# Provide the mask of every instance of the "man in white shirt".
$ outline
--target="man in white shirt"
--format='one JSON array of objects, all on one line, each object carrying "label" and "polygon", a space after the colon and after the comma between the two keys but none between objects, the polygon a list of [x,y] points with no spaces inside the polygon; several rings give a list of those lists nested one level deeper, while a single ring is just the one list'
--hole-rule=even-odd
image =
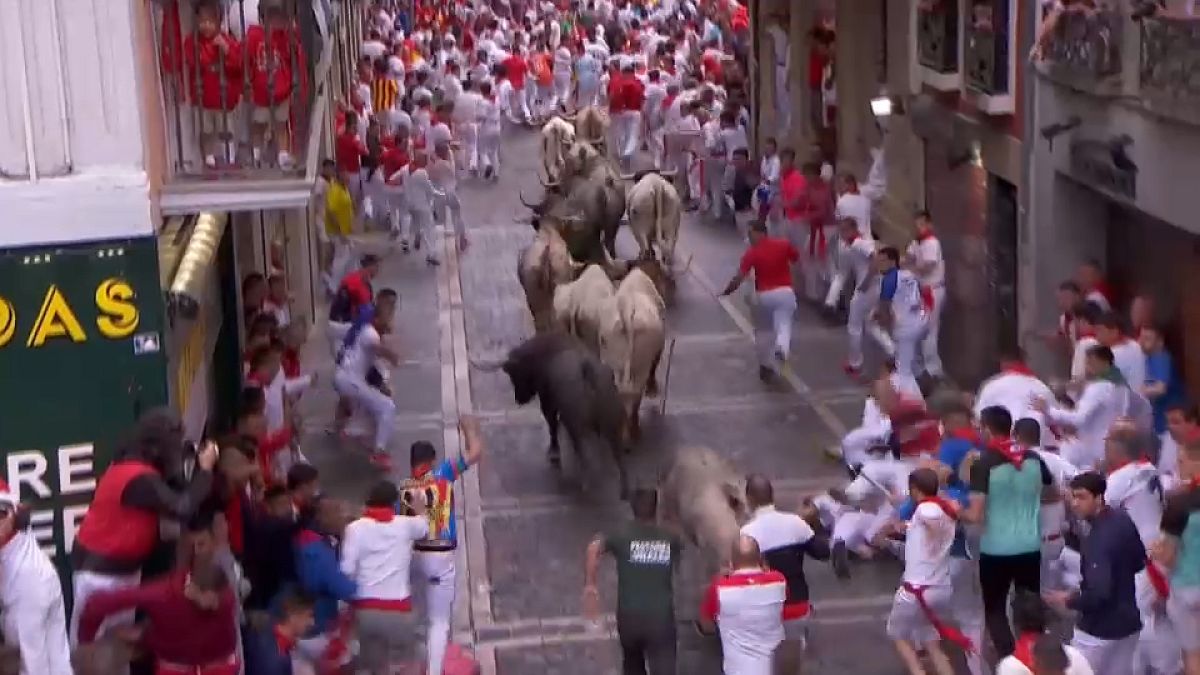
[{"label": "man in white shirt", "polygon": [[784,638],[783,611],[786,600],[786,578],[779,572],[764,568],[759,547],[754,538],[742,534],[734,545],[730,562],[731,572],[713,582],[705,593],[698,622],[705,631],[710,632],[719,626],[723,657],[723,672],[729,675],[769,675],[772,670],[774,653]]},{"label": "man in white shirt", "polygon": [[477,108],[478,134],[478,166],[485,180],[497,181],[500,168],[500,151],[502,127],[502,120],[504,113],[502,99],[493,92],[492,84],[486,81],[480,86],[481,97]]},{"label": "man in white shirt", "polygon": [[874,204],[881,200],[887,190],[886,169],[884,161],[884,152],[882,148],[872,150],[873,160],[866,184],[860,184],[856,176],[851,173],[844,173],[841,177],[841,190],[835,206],[835,217],[840,218],[849,217],[855,219],[858,225],[860,234],[865,238],[872,238],[871,214]]},{"label": "man in white shirt", "polygon": [[905,525],[904,568],[901,587],[896,592],[886,628],[909,672],[913,675],[926,673],[917,652],[923,648],[939,675],[952,675],[955,671],[941,645],[942,638],[967,643],[966,648],[972,647],[962,634],[942,622],[941,617],[948,614],[951,608],[952,591],[950,567],[950,553],[957,527],[957,507],[948,500],[938,497],[939,480],[935,470],[921,467],[909,475],[908,493],[916,505],[912,518]]},{"label": "man in white shirt", "polygon": [[428,170],[432,184],[441,194],[434,200],[434,212],[443,223],[453,225],[460,252],[467,248],[467,240],[460,202],[457,192],[457,172],[449,140],[435,144],[435,154],[430,163]]},{"label": "man in white shirt", "polygon": [[1089,350],[1100,344],[1096,334],[1096,325],[1103,313],[1102,309],[1093,303],[1087,302],[1079,310],[1074,313],[1073,322],[1076,335],[1072,352],[1070,378],[1071,382],[1083,382],[1086,378],[1086,357]]},{"label": "man in white shirt", "polygon": [[1096,339],[1112,351],[1115,365],[1121,372],[1130,387],[1140,391],[1146,382],[1146,357],[1137,341],[1127,336],[1124,331],[1124,323],[1121,317],[1114,312],[1107,312],[1100,317],[1095,326]]},{"label": "man in white shirt", "polygon": [[1033,408],[1032,401],[1039,398],[1049,400],[1055,398],[1052,390],[1026,364],[1024,353],[1019,347],[1001,349],[1000,358],[1001,371],[982,383],[975,397],[974,415],[977,419],[983,410],[994,405],[1007,409],[1013,420],[1030,418],[1040,425],[1040,440],[1034,441],[1033,446],[1047,446],[1055,444],[1055,439],[1042,414]]},{"label": "man in white shirt", "polygon": [[661,81],[661,73],[658,69],[649,71],[647,78],[648,83],[645,89],[645,98],[643,108],[643,119],[646,125],[647,139],[651,154],[653,163],[656,168],[662,168],[664,148],[665,103],[668,99],[668,91]]},{"label": "man in white shirt", "polygon": [[1114,423],[1125,414],[1128,406],[1128,389],[1114,365],[1111,349],[1102,345],[1098,345],[1089,349],[1086,360],[1086,372],[1088,379],[1074,408],[1067,408],[1047,398],[1034,398],[1032,404],[1033,408],[1044,415],[1049,423],[1070,427],[1072,435],[1060,444],[1062,457],[1083,471],[1094,469],[1102,459],[1105,440]]},{"label": "man in white shirt", "polygon": [[359,646],[359,667],[368,672],[380,673],[388,671],[392,664],[411,659],[415,639],[415,622],[411,598],[410,573],[414,543],[428,534],[428,521],[424,516],[424,495],[404,495],[404,503],[412,508],[416,515],[396,515],[401,495],[395,484],[385,480],[377,483],[370,489],[362,517],[348,524],[342,542],[340,567],[343,573],[356,584],[358,591],[353,607]]},{"label": "man in white shirt", "polygon": [[396,411],[396,405],[390,394],[381,389],[382,382],[376,380],[378,373],[375,367],[376,359],[382,359],[394,365],[398,363],[398,356],[390,346],[384,344],[381,336],[387,329],[392,318],[390,310],[377,311],[371,306],[360,308],[358,317],[342,339],[335,360],[334,386],[339,395],[350,402],[367,410],[374,422],[375,431],[372,449],[372,462],[382,467],[390,466],[390,456],[387,451],[393,430]]},{"label": "man in white shirt", "polygon": [[602,65],[606,61],[598,59],[597,50],[586,46],[575,63],[577,82],[576,99],[574,103],[576,109],[596,105],[599,97]]},{"label": "man in white shirt", "polygon": [[852,293],[848,308],[847,335],[848,344],[846,360],[843,367],[847,374],[857,377],[861,374],[864,360],[862,342],[866,325],[877,298],[876,289],[873,283],[873,260],[875,253],[875,241],[862,237],[855,220],[844,216],[838,224],[841,253],[837,256],[835,270],[825,301],[825,307],[835,309],[847,283],[851,284]]},{"label": "man in white shirt", "polygon": [[879,297],[875,312],[879,325],[885,330],[889,331],[890,335],[879,335],[883,348],[894,356],[898,373],[907,377],[915,377],[915,365],[918,347],[927,327],[927,307],[917,279],[912,273],[899,267],[900,253],[893,247],[886,247],[876,252],[875,259],[880,284]]},{"label": "man in white shirt", "polygon": [[916,238],[909,244],[906,254],[908,267],[917,277],[929,304],[926,333],[922,343],[922,359],[925,372],[932,378],[942,378],[943,369],[939,351],[939,336],[940,318],[946,302],[945,265],[941,244],[934,231],[931,214],[927,211],[921,211],[916,217]]},{"label": "man in white shirt", "polygon": [[553,84],[554,88],[553,109],[565,111],[570,102],[574,56],[570,47],[566,44],[556,45],[554,52],[553,71]]},{"label": "man in white shirt", "polygon": [[460,169],[473,173],[477,172],[478,164],[477,148],[478,132],[478,111],[481,98],[477,90],[477,83],[469,79],[464,85],[463,91],[455,101],[451,116],[459,145],[459,158],[457,164]]},{"label": "man in white shirt", "polygon": [[1160,436],[1160,445],[1157,465],[1164,490],[1172,491],[1180,482],[1179,465],[1179,447],[1200,436],[1200,415],[1191,403],[1182,401],[1168,406],[1165,413],[1167,426],[1167,431]]}]

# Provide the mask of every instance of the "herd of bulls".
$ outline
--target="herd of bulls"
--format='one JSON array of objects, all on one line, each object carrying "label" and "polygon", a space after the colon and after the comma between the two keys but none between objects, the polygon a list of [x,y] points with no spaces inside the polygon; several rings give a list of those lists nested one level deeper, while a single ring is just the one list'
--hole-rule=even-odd
[{"label": "herd of bulls", "polygon": [[[608,119],[600,109],[588,107],[569,118],[553,117],[544,124],[541,133],[545,196],[539,204],[522,201],[531,209],[535,238],[519,255],[518,271],[536,333],[495,363],[474,365],[483,370],[502,370],[510,379],[518,405],[538,400],[550,437],[548,453],[551,464],[560,465],[559,425],[563,426],[575,455],[580,483],[586,491],[592,463],[605,455],[613,456],[619,472],[621,496],[626,498],[631,487],[629,461],[640,439],[639,409],[644,395],[660,395],[657,373],[667,347],[665,311],[674,294],[673,260],[682,214],[682,204],[668,172],[648,171],[633,175],[621,174],[605,152]],[[725,556],[745,514],[744,488],[736,470],[714,450],[692,447],[678,452],[659,485],[665,516],[677,521],[715,561]],[[635,260],[617,260],[615,245],[617,231],[627,221],[640,250]]]}]

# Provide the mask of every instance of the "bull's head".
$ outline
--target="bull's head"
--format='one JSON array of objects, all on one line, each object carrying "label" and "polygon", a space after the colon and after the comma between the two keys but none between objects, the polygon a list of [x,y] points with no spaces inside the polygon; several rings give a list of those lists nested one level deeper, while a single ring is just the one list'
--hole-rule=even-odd
[{"label": "bull's head", "polygon": [[664,301],[669,304],[673,302],[676,291],[676,282],[674,277],[666,266],[657,257],[652,248],[644,253],[633,263],[633,267],[642,271],[649,278]]}]

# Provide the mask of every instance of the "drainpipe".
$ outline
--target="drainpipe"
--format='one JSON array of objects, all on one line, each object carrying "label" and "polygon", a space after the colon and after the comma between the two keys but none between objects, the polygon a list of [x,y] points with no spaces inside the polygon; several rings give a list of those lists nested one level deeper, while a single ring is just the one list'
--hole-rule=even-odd
[{"label": "drainpipe", "polygon": [[37,162],[34,135],[29,76],[28,72],[29,64],[26,51],[26,45],[23,28],[21,4],[19,2],[16,6],[18,29],[17,33],[18,49],[21,56],[21,68],[20,85],[28,174],[30,182],[38,182]]},{"label": "drainpipe", "polygon": [[1036,324],[1036,305],[1033,291],[1037,286],[1037,261],[1031,254],[1033,231],[1033,195],[1038,178],[1033,160],[1035,147],[1038,139],[1035,120],[1038,73],[1027,57],[1033,47],[1040,24],[1041,14],[1037,6],[1033,4],[1026,17],[1023,34],[1016,56],[1019,67],[1023,68],[1024,75],[1021,79],[1022,94],[1022,113],[1021,146],[1022,151],[1021,184],[1018,193],[1018,260],[1025,261],[1024,269],[1018,263],[1017,296],[1018,328],[1018,343],[1024,347],[1024,337]]},{"label": "drainpipe", "polygon": [[73,163],[70,120],[68,113],[67,92],[68,88],[67,73],[64,68],[63,47],[59,7],[59,0],[50,0],[49,4],[54,46],[53,55],[58,81],[57,92],[60,123],[60,132],[63,142],[65,173],[70,174],[73,170]]}]

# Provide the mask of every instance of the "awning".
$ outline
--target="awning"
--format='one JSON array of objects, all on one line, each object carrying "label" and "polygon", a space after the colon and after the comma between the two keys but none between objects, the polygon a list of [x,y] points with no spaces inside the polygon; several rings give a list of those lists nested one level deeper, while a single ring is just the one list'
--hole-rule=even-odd
[{"label": "awning", "polygon": [[167,294],[169,306],[186,317],[195,317],[203,298],[206,281],[214,266],[218,248],[228,222],[228,214],[224,212],[216,213],[204,212],[197,216],[175,272]]}]

